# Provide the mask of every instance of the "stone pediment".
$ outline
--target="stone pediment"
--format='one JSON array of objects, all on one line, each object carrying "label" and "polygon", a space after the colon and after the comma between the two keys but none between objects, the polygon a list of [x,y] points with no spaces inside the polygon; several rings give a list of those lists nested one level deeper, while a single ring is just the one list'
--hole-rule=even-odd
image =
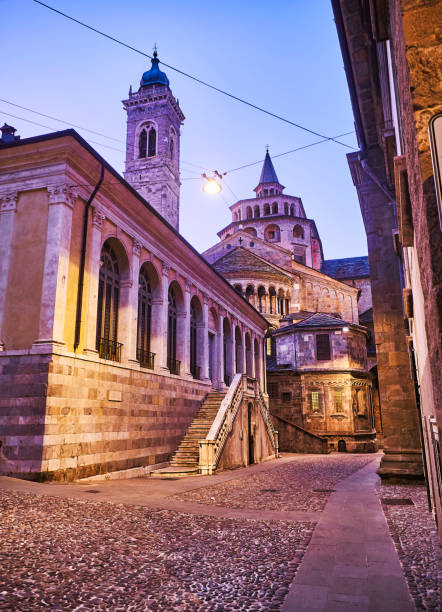
[{"label": "stone pediment", "polygon": [[224,275],[228,275],[230,273],[244,270],[249,274],[251,273],[281,275],[289,279],[293,278],[290,274],[286,273],[283,269],[266,261],[243,247],[236,247],[216,261],[213,266],[217,271]]}]

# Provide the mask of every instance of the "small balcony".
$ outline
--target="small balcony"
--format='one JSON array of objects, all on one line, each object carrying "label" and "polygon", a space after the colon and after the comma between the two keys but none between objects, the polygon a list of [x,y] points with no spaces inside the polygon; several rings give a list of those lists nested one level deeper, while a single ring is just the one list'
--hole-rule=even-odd
[{"label": "small balcony", "polygon": [[121,362],[121,352],[123,344],[111,339],[105,338],[98,338],[97,341],[97,349],[100,358],[117,362]]},{"label": "small balcony", "polygon": [[167,364],[167,366],[171,374],[178,375],[180,375],[180,368],[181,362],[178,360],[172,359],[168,359]]},{"label": "small balcony", "polygon": [[144,350],[140,348],[137,348],[137,359],[139,362],[141,367],[151,369],[153,370],[155,366],[155,353]]}]

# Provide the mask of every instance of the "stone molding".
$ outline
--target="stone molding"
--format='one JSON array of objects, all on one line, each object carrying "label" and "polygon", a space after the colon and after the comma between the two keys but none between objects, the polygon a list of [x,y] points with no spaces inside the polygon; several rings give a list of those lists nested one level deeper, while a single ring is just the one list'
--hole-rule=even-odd
[{"label": "stone molding", "polygon": [[72,208],[73,208],[76,197],[77,198],[78,194],[77,190],[73,188],[66,184],[60,184],[58,185],[48,186],[47,189],[49,196],[49,205],[54,204],[65,204]]},{"label": "stone molding", "polygon": [[3,212],[15,211],[17,209],[18,193],[19,192],[16,191],[0,195],[0,213]]},{"label": "stone molding", "polygon": [[102,208],[97,206],[93,208],[92,213],[92,224],[101,230],[103,226],[103,221],[105,220],[106,216],[103,209]]}]

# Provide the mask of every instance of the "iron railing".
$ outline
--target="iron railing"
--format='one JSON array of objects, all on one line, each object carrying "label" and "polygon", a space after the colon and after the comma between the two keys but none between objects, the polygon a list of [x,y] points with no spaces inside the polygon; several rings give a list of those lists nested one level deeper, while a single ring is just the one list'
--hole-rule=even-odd
[{"label": "iron railing", "polygon": [[167,364],[169,370],[171,374],[179,375],[180,373],[180,366],[181,362],[178,360],[172,359],[168,359]]},{"label": "iron railing", "polygon": [[100,358],[114,361],[119,362],[121,361],[121,351],[123,344],[111,339],[105,338],[98,338],[97,341],[97,348]]},{"label": "iron railing", "polygon": [[137,359],[139,362],[141,367],[147,368],[150,369],[154,369],[155,353],[147,351],[143,349],[139,348],[137,348]]}]

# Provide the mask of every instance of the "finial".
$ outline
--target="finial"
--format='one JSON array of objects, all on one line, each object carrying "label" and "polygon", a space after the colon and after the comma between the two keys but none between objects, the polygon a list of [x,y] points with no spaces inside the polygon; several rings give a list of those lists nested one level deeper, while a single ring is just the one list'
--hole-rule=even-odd
[{"label": "finial", "polygon": [[158,55],[157,50],[157,46],[155,42],[154,47],[153,55],[155,59],[156,58],[157,58]]},{"label": "finial", "polygon": [[267,144],[265,145],[266,149],[266,154],[270,153],[269,152],[269,145]]}]

